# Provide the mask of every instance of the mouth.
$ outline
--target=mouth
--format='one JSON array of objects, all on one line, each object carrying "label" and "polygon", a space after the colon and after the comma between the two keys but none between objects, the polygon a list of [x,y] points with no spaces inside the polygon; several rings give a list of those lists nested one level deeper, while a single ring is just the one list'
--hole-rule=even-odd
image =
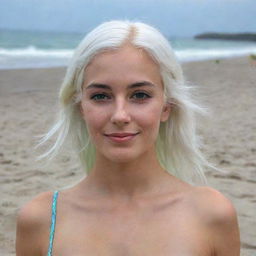
[{"label": "mouth", "polygon": [[131,141],[140,133],[129,133],[127,136],[127,132],[125,135],[123,134],[120,135],[120,133],[117,137],[117,135],[113,136],[112,134],[108,135],[105,135],[107,138],[113,142],[118,143],[122,143],[130,141]]},{"label": "mouth", "polygon": [[136,133],[118,133],[104,134],[106,136],[111,137],[122,138],[127,137],[134,136],[140,133],[138,132]]}]

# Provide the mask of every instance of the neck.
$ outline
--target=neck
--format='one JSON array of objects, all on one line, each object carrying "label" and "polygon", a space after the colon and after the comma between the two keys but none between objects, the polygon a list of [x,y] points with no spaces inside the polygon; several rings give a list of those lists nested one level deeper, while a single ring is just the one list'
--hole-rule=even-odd
[{"label": "neck", "polygon": [[171,175],[161,167],[156,156],[155,152],[152,153],[148,152],[142,156],[127,163],[117,163],[96,154],[96,161],[94,167],[84,181],[96,192],[109,197],[113,198],[132,199],[140,196],[158,193],[164,188],[163,184],[169,182]]}]

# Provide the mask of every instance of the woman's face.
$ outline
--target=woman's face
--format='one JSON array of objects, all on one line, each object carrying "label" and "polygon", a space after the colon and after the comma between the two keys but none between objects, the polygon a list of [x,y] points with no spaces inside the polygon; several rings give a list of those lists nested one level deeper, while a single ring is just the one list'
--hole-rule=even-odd
[{"label": "woman's face", "polygon": [[[170,105],[164,104],[163,95],[163,87],[158,67],[148,55],[142,50],[137,49],[131,46],[125,46],[121,49],[102,53],[96,56],[86,68],[85,73],[83,87],[83,93],[80,107],[83,118],[85,120],[92,142],[95,146],[98,153],[110,160],[116,162],[126,162],[138,157],[149,150],[154,150],[154,144],[157,138],[160,124],[168,119],[170,111]],[[113,140],[108,135],[112,133],[127,133],[138,134],[123,142]]]}]

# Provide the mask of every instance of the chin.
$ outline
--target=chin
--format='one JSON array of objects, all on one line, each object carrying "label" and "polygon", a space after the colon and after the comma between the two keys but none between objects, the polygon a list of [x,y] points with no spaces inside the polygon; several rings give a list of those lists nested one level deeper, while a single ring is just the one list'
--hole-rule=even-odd
[{"label": "chin", "polygon": [[111,162],[118,163],[128,163],[138,158],[139,156],[140,155],[133,150],[133,152],[120,152],[120,149],[119,152],[111,152],[113,153],[112,155],[109,151],[107,155],[105,154],[104,153],[105,158],[109,159]]}]

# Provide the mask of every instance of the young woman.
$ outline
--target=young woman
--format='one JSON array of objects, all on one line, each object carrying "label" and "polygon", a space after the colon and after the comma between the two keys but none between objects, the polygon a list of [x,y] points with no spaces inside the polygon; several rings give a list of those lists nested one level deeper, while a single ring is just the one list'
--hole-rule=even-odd
[{"label": "young woman", "polygon": [[236,212],[231,202],[219,192],[196,181],[206,181],[202,169],[209,165],[200,152],[195,129],[194,113],[202,110],[191,99],[190,87],[186,85],[181,69],[167,40],[155,28],[139,22],[119,21],[110,21],[102,24],[88,34],[76,49],[60,91],[61,112],[57,122],[44,138],[42,144],[57,132],[56,144],[43,156],[54,156],[67,140],[71,140],[80,157],[82,166],[87,173],[86,177],[73,187],[53,192],[44,192],[22,207],[18,216],[16,246],[17,256],[38,256],[42,255],[75,256],[133,256],[137,255],[182,256],[238,256],[240,250],[239,233]]}]

